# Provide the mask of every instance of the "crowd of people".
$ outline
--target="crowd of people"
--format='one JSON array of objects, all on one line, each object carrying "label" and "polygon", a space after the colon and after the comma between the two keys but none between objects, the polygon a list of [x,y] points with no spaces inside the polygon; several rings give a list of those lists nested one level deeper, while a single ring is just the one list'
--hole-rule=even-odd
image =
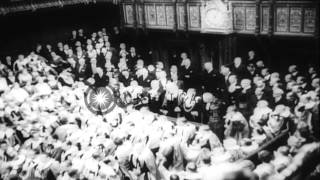
[{"label": "crowd of people", "polygon": [[[157,61],[153,64],[147,64],[133,46],[129,48],[119,40],[119,29],[115,28],[111,35],[104,29],[89,35],[82,30],[73,31],[70,39],[65,42],[59,42],[55,45],[38,45],[29,55],[8,56],[0,63],[0,179],[56,179],[60,180],[91,179],[161,179],[165,180],[194,179],[217,179],[232,178],[237,174],[248,179],[270,179],[281,178],[281,173],[291,161],[302,145],[319,140],[319,101],[320,81],[317,67],[310,66],[307,72],[303,72],[295,65],[291,65],[285,73],[275,72],[265,66],[263,61],[257,58],[254,51],[249,51],[247,58],[235,57],[232,64],[221,66],[219,70],[214,69],[211,62],[204,62],[202,72],[197,71],[186,53],[181,53],[181,63],[165,67],[165,62]],[[108,114],[95,114],[88,110],[84,101],[84,91],[89,87],[111,87],[115,97],[116,108]],[[266,150],[259,152],[260,165],[256,166],[248,160],[239,161],[256,150],[263,144],[280,134],[284,130],[288,130],[290,134],[287,144],[280,147],[273,153]]]}]

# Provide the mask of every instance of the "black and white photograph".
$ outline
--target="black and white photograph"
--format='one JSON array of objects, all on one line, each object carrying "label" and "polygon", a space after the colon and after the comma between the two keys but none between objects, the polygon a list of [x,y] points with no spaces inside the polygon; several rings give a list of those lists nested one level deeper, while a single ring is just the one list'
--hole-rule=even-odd
[{"label": "black and white photograph", "polygon": [[320,122],[319,118],[320,88],[319,26],[320,0],[0,0],[0,180],[315,180],[320,179]]}]

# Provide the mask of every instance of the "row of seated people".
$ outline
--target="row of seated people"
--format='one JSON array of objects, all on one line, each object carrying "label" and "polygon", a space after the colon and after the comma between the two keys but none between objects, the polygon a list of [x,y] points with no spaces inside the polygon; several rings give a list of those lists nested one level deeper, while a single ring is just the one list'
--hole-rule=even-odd
[{"label": "row of seated people", "polygon": [[[319,97],[319,78],[315,69],[311,67],[306,76],[302,76],[294,65],[290,67],[284,79],[276,72],[269,73],[269,69],[264,66],[262,61],[256,61],[252,58],[243,64],[240,58],[235,58],[234,64],[221,67],[220,72],[214,70],[210,62],[204,63],[204,72],[200,75],[192,69],[191,61],[184,52],[181,56],[181,65],[170,67],[170,72],[166,73],[163,62],[146,66],[141,58],[134,60],[129,57],[136,50],[132,47],[129,54],[123,42],[118,50],[108,47],[109,38],[102,30],[96,41],[87,41],[87,51],[83,50],[81,44],[66,50],[70,54],[65,58],[51,51],[52,58],[44,58],[35,52],[25,57],[21,55],[15,62],[11,62],[9,57],[0,67],[2,77],[0,86],[1,96],[0,108],[3,133],[1,135],[1,160],[5,163],[1,169],[5,175],[18,175],[24,178],[31,176],[41,178],[45,175],[63,179],[95,179],[109,177],[135,179],[139,178],[164,179],[195,177],[190,179],[206,179],[210,168],[223,162],[234,161],[248,154],[279,133],[289,123],[292,137],[296,139],[292,152],[302,144],[319,139],[318,113]],[[118,107],[116,112],[102,116],[93,115],[86,109],[83,98],[83,93],[87,86],[109,86],[113,88]],[[183,117],[176,123],[168,122],[162,115]],[[209,126],[197,127],[185,121],[207,122]],[[98,54],[105,53],[103,64],[98,59]],[[301,128],[309,133],[300,133]],[[77,55],[73,55],[73,49],[77,50]],[[249,56],[254,56],[254,52],[249,52]],[[112,62],[112,58],[116,59],[118,63]],[[91,162],[90,166],[84,165]]]}]

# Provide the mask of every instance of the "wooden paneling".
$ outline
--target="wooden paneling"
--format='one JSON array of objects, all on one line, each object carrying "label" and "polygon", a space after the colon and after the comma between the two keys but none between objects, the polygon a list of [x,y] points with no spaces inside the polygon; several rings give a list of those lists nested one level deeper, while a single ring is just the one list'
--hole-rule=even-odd
[{"label": "wooden paneling", "polygon": [[257,26],[256,15],[257,15],[256,6],[255,2],[248,2],[244,3],[236,3],[232,4],[233,10],[233,27],[235,32],[240,33],[255,33],[256,27]]},{"label": "wooden paneling", "polygon": [[[122,3],[124,14],[125,27],[144,27],[152,29],[160,29],[186,31],[199,31],[203,33],[221,33],[225,34],[236,33],[258,35],[274,35],[315,36],[318,28],[316,24],[317,13],[316,5],[319,4],[315,1],[289,1],[267,0],[231,0],[227,1],[217,0],[189,0],[185,1],[181,0],[137,0],[133,1],[129,0],[124,0]],[[136,7],[131,5],[136,3]]]},{"label": "wooden paneling", "polygon": [[185,8],[183,4],[178,4],[177,7],[177,17],[178,15],[177,19],[178,29],[182,30],[185,29],[186,24],[185,19]]},{"label": "wooden paneling", "polygon": [[261,9],[261,31],[259,31],[263,34],[268,33],[269,29],[270,21],[269,23],[270,15],[270,7],[268,6],[262,6]]},{"label": "wooden paneling", "polygon": [[[304,18],[304,25],[303,32],[306,33],[314,33],[316,29],[316,8],[306,8],[305,7],[303,16]],[[319,28],[318,26],[317,28]]]},{"label": "wooden paneling", "polygon": [[275,31],[278,32],[288,32],[289,30],[289,8],[287,7],[277,7],[275,11],[276,12],[275,17],[276,17],[275,20],[276,18],[275,25]]},{"label": "wooden paneling", "polygon": [[201,22],[200,5],[200,4],[193,3],[188,5],[188,26],[189,24],[188,29],[191,30],[195,30],[200,31],[201,24],[200,20]]}]

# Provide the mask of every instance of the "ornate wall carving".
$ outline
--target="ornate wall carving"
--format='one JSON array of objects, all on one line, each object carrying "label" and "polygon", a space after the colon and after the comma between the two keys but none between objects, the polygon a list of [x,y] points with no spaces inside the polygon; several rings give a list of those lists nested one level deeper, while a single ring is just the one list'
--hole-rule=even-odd
[{"label": "ornate wall carving", "polygon": [[223,33],[227,34],[232,32],[232,20],[231,11],[228,10],[227,5],[220,0],[213,0],[209,2],[208,2],[203,6],[202,7],[201,12],[202,24],[201,30],[202,32]]}]

